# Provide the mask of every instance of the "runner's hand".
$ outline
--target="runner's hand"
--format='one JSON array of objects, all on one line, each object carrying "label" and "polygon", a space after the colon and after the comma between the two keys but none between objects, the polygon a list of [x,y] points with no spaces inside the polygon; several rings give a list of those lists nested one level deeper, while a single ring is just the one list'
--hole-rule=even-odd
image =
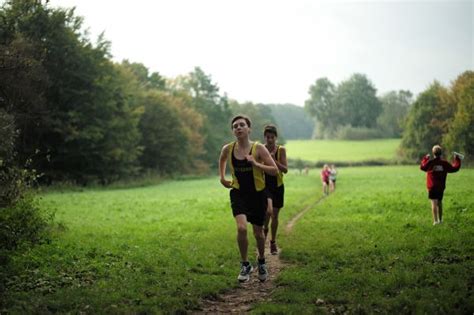
[{"label": "runner's hand", "polygon": [[251,163],[251,164],[255,166],[256,161],[255,160],[253,156],[251,155],[246,155],[245,157],[247,161]]},{"label": "runner's hand", "polygon": [[232,182],[227,180],[223,178],[221,179],[220,180],[221,184],[225,187],[228,188],[232,188]]},{"label": "runner's hand", "polygon": [[267,209],[266,212],[267,216],[272,216],[273,215],[273,211],[272,207],[268,207],[267,205]]}]

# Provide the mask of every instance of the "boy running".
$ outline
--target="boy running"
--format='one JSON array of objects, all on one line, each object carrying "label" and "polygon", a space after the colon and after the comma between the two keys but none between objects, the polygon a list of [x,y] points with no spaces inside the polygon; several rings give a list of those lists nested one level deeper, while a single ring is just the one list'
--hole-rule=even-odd
[{"label": "boy running", "polygon": [[[258,249],[258,277],[260,281],[266,281],[268,273],[264,257],[265,241],[263,230],[267,207],[266,201],[264,173],[274,176],[278,175],[278,168],[265,146],[256,142],[250,142],[251,122],[249,118],[239,114],[232,119],[231,126],[236,141],[223,146],[220,154],[219,163],[220,182],[225,187],[230,189],[230,201],[237,228],[237,241],[241,257],[241,269],[237,279],[242,282],[248,281],[253,268],[248,259],[247,222],[251,222]],[[226,180],[225,173],[227,162],[229,162],[233,181]]]},{"label": "boy running", "polygon": [[277,128],[273,125],[267,125],[264,129],[265,147],[266,147],[278,168],[278,172],[277,176],[265,175],[265,181],[267,194],[268,210],[264,228],[265,236],[266,238],[268,233],[270,221],[271,221],[271,230],[270,251],[272,255],[276,255],[278,251],[276,243],[276,236],[279,222],[278,219],[279,212],[284,203],[284,194],[283,173],[287,173],[288,169],[286,155],[286,151],[284,147],[277,144],[277,136],[278,138]]}]

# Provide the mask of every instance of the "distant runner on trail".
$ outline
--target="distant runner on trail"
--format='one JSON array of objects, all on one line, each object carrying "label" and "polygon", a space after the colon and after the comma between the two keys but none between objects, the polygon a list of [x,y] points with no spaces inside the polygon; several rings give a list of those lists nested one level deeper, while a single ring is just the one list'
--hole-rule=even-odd
[{"label": "distant runner on trail", "polygon": [[277,145],[277,136],[278,138],[277,128],[273,125],[267,125],[264,129],[265,146],[270,153],[278,168],[278,176],[265,175],[265,180],[268,206],[267,215],[265,222],[264,232],[266,238],[269,231],[269,224],[271,220],[271,231],[270,250],[271,254],[276,255],[278,251],[276,243],[276,236],[279,222],[278,219],[280,209],[284,206],[284,194],[283,173],[287,173],[288,169],[286,155],[286,150],[283,146]]},{"label": "distant runner on trail", "polygon": [[329,179],[330,191],[333,192],[335,191],[336,185],[337,172],[336,168],[334,164],[332,164],[329,169],[330,171]]},{"label": "distant runner on trail", "polygon": [[[253,268],[248,259],[247,222],[251,222],[258,249],[258,277],[260,281],[266,281],[268,274],[264,257],[265,243],[265,238],[263,230],[267,207],[264,173],[274,176],[278,175],[278,169],[270,154],[264,145],[250,141],[249,136],[251,129],[251,122],[249,118],[239,114],[233,118],[231,124],[232,131],[237,141],[224,145],[220,153],[219,164],[220,181],[223,186],[230,189],[230,198],[232,211],[237,225],[237,241],[241,257],[241,269],[237,279],[242,282],[248,281]],[[233,181],[226,180],[225,173],[227,162],[229,163]]]},{"label": "distant runner on trail", "polygon": [[329,180],[330,172],[328,164],[324,164],[323,169],[322,169],[320,174],[322,183],[323,195],[328,195],[329,193]]},{"label": "distant runner on trail", "polygon": [[442,214],[443,216],[442,203],[443,195],[445,190],[447,173],[453,173],[458,171],[461,166],[461,158],[455,153],[453,164],[441,158],[442,152],[441,146],[436,145],[432,148],[432,152],[435,158],[431,159],[429,154],[425,155],[421,162],[420,169],[427,172],[427,181],[428,197],[431,201],[433,220],[433,226],[442,223]]}]

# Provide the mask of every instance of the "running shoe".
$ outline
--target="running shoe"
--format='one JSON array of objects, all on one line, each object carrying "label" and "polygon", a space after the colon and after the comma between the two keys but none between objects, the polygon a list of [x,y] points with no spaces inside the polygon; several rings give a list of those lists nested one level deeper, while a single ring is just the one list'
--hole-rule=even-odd
[{"label": "running shoe", "polygon": [[273,255],[277,255],[278,251],[277,247],[276,242],[270,242],[270,253]]},{"label": "running shoe", "polygon": [[241,282],[244,282],[249,281],[250,277],[250,273],[253,271],[253,268],[251,264],[248,264],[246,267],[242,262],[241,264],[241,268],[240,272],[238,276],[238,280]]},{"label": "running shoe", "polygon": [[258,279],[262,282],[266,281],[268,274],[267,268],[265,263],[260,264],[259,262],[258,267]]}]

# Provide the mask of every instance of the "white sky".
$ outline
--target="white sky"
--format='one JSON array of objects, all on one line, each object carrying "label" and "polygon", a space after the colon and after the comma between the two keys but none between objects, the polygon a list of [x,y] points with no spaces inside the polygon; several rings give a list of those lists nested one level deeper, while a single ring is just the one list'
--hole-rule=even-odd
[{"label": "white sky", "polygon": [[52,6],[76,7],[76,14],[84,17],[84,26],[88,28],[93,42],[103,30],[107,39],[111,41],[114,60],[128,59],[133,62],[141,62],[149,69],[167,77],[187,74],[196,66],[201,67],[228,96],[241,102],[250,101],[257,103],[291,103],[302,106],[308,97],[308,88],[318,78],[327,77],[336,85],[356,72],[366,74],[381,94],[391,90],[408,89],[416,94],[424,90],[435,79],[448,86],[462,71],[474,70],[474,0],[462,1],[365,1],[245,0],[126,0],[50,0]]}]

